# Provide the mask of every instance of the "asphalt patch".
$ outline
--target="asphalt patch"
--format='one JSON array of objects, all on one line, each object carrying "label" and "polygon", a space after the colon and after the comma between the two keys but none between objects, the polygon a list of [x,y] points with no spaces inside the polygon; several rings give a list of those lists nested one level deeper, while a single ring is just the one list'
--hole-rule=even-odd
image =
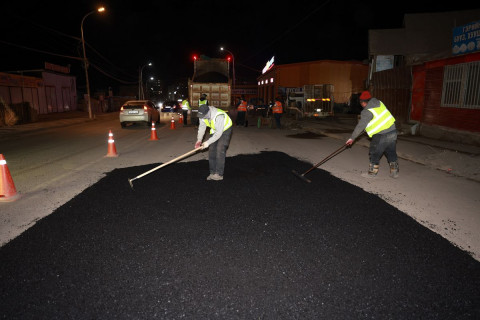
[{"label": "asphalt patch", "polygon": [[1,317],[7,319],[337,319],[478,319],[480,315],[480,263],[466,253],[379,198],[318,169],[309,173],[310,184],[292,175],[292,168],[302,173],[312,165],[278,152],[227,157],[224,181],[206,181],[208,164],[207,160],[174,163],[135,181],[133,191],[127,180],[153,168],[159,164],[115,170],[0,249]]}]

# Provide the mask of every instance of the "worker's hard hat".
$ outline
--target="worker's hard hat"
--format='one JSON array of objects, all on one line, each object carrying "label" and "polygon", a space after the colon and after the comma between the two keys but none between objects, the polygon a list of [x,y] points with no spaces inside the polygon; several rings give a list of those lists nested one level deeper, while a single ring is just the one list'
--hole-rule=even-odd
[{"label": "worker's hard hat", "polygon": [[362,100],[370,100],[372,97],[369,91],[363,91],[360,96],[359,99]]}]

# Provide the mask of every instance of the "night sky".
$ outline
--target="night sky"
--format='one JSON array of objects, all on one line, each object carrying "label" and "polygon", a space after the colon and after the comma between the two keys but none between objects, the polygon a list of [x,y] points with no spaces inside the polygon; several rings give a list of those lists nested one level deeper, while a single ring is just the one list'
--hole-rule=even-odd
[{"label": "night sky", "polygon": [[[276,64],[282,64],[325,59],[340,60],[365,60],[368,54],[367,39],[369,29],[402,28],[404,13],[436,12],[475,9],[479,7],[474,2],[456,1],[442,7],[420,6],[418,1],[401,1],[396,9],[387,8],[386,2],[345,0],[305,1],[285,1],[285,5],[272,1],[177,1],[169,2],[155,0],[150,1],[112,0],[101,3],[107,8],[104,14],[94,13],[84,20],[84,34],[87,45],[87,57],[91,63],[89,72],[92,88],[107,85],[134,84],[138,78],[138,68],[151,60],[153,67],[144,69],[144,75],[162,79],[167,83],[180,78],[191,77],[193,70],[192,55],[197,54],[217,58],[226,57],[219,49],[222,45],[234,54],[237,82],[244,80],[254,80],[267,61],[274,55]],[[23,2],[19,1],[2,2],[0,45],[1,52],[0,71],[40,69],[45,61],[62,65],[71,65],[72,73],[77,76],[79,84],[84,82],[80,27],[83,16],[99,7],[96,1],[54,1]]]}]

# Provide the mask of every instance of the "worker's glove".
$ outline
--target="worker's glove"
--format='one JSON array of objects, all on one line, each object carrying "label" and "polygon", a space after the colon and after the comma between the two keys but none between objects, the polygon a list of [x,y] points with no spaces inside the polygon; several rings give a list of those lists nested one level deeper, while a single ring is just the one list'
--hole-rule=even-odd
[{"label": "worker's glove", "polygon": [[208,142],[203,142],[201,145],[201,149],[203,150],[208,148],[209,144]]},{"label": "worker's glove", "polygon": [[352,146],[352,145],[354,141],[353,139],[348,139],[346,143],[347,146]]},{"label": "worker's glove", "polygon": [[201,147],[202,143],[201,141],[197,141],[195,145],[195,149],[196,149]]}]

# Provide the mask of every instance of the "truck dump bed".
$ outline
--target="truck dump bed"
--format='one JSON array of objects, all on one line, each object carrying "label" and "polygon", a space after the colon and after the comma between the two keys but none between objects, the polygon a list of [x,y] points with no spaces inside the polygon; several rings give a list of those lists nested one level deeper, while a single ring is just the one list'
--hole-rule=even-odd
[{"label": "truck dump bed", "polygon": [[231,103],[231,80],[229,76],[229,62],[224,59],[203,58],[205,59],[194,60],[194,73],[192,79],[189,79],[188,84],[190,103],[193,110],[198,109],[198,101],[202,93],[207,94],[207,99],[210,105],[226,110],[230,109]]}]

